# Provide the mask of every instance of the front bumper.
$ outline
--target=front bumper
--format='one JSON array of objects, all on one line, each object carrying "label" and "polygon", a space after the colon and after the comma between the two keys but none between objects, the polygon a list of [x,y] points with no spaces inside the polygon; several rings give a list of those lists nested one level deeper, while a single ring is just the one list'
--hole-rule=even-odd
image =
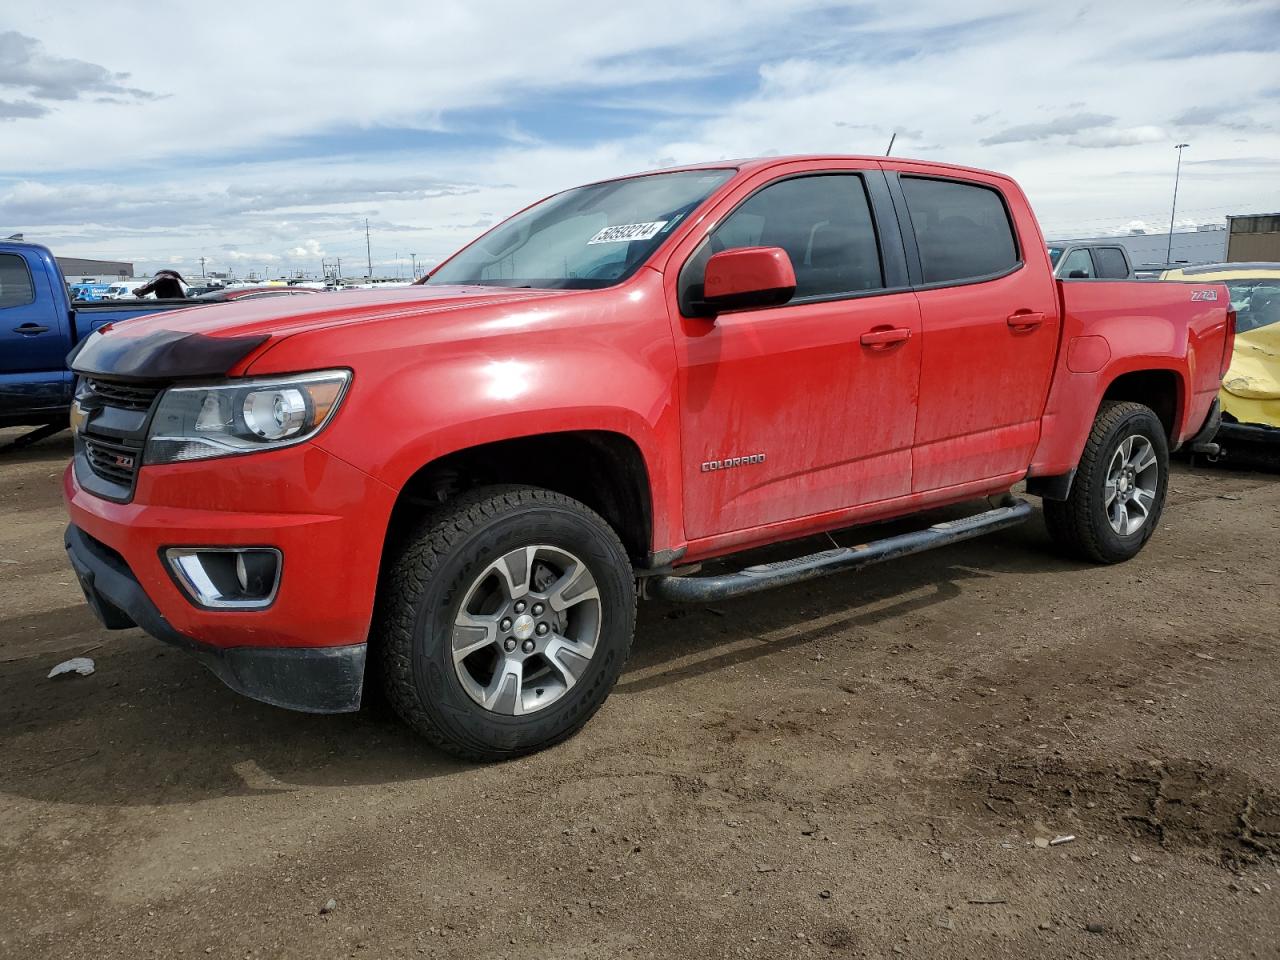
[{"label": "front bumper", "polygon": [[[395,498],[394,491],[353,467],[308,443],[280,451],[182,464],[144,466],[138,474],[134,500],[122,504],[96,496],[79,485],[73,468],[64,474],[64,492],[72,525],[67,532],[67,551],[91,605],[109,629],[138,625],[155,637],[193,651],[229,686],[255,699],[308,712],[344,712],[359,708],[366,643],[373,610],[384,535]],[[251,610],[206,609],[195,605],[179,585],[162,555],[167,547],[275,547],[283,556],[280,586],[270,607]]]},{"label": "front bumper", "polygon": [[1280,443],[1280,399],[1243,398],[1232,394],[1224,388],[1220,395],[1225,415],[1219,433],[1219,438],[1264,443]]},{"label": "front bumper", "polygon": [[147,595],[121,556],[71,524],[66,530],[64,542],[68,557],[91,608],[108,629],[124,629],[137,626],[156,638],[189,651],[230,688],[249,697],[288,709],[318,713],[342,713],[360,709],[366,650],[365,643],[322,648],[218,647],[202,643],[176,630]]},{"label": "front bumper", "polygon": [[1218,435],[1219,439],[1228,440],[1247,441],[1255,443],[1271,443],[1280,444],[1280,428],[1263,425],[1223,421],[1219,429]]}]

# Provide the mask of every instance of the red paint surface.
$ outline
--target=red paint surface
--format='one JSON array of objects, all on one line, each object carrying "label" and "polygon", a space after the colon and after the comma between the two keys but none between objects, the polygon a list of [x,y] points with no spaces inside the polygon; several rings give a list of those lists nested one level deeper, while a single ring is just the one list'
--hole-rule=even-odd
[{"label": "red paint surface", "polygon": [[758,247],[723,251],[714,255],[708,260],[705,270],[704,297],[709,300],[764,290],[786,290],[788,297],[797,285],[793,266],[786,252],[778,248]]},{"label": "red paint surface", "polygon": [[[1181,383],[1175,432],[1182,439],[1199,427],[1216,392],[1227,334],[1225,290],[1218,304],[1190,301],[1186,285],[1132,282],[1054,283],[1038,228],[1021,190],[1007,177],[957,167],[870,158],[790,158],[749,161],[663,243],[643,269],[618,286],[585,292],[424,286],[309,297],[264,299],[133,320],[110,333],[124,337],[173,328],[219,336],[267,333],[271,338],[232,373],[254,375],[343,367],[354,371],[349,393],[330,425],[311,443],[272,453],[142,468],[133,504],[99,501],[65,480],[72,521],[122,554],[174,627],[209,644],[318,645],[360,642],[368,631],[383,540],[396,496],[415,472],[441,456],[488,441],[572,430],[608,431],[630,439],[643,457],[652,498],[652,550],[685,549],[689,561],[1006,490],[1029,471],[1051,475],[1074,467],[1102,397],[1116,377],[1135,370],[1171,370]],[[707,232],[754,188],[795,173],[883,168],[979,181],[1001,190],[1012,214],[1025,263],[1004,277],[983,283],[724,313],[713,320],[680,316],[675,276]],[[279,545],[286,556],[280,596],[270,611],[204,613],[187,604],[160,563],[159,548],[178,544]],[[1107,351],[1089,347],[1089,363],[1070,363],[1072,338],[1097,338]],[[702,463],[761,454],[765,461],[704,472]]]}]

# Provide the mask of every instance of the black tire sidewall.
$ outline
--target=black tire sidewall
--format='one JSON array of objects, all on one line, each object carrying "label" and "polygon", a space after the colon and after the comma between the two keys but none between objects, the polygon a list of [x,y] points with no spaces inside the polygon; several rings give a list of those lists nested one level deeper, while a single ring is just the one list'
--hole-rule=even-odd
[{"label": "black tire sidewall", "polygon": [[[1165,503],[1169,479],[1169,453],[1164,428],[1151,410],[1141,409],[1132,412],[1112,426],[1099,445],[1100,456],[1096,459],[1097,469],[1087,480],[1088,514],[1097,543],[1108,559],[1119,560],[1127,559],[1137,554],[1154,533],[1159,523]],[[1105,504],[1107,472],[1119,446],[1124,440],[1133,435],[1141,435],[1151,443],[1156,453],[1159,476],[1152,510],[1140,528],[1131,535],[1118,534],[1111,525]]]},{"label": "black tire sidewall", "polygon": [[[611,531],[586,510],[574,511],[558,505],[532,505],[517,509],[478,526],[445,558],[423,592],[414,620],[412,660],[414,687],[422,707],[451,738],[480,753],[513,756],[549,746],[573,733],[598,709],[614,685],[629,654],[635,619],[635,592],[629,563]],[[601,602],[601,628],[596,650],[585,674],[559,701],[531,715],[505,716],[484,709],[469,696],[457,676],[452,660],[452,627],[460,606],[474,580],[489,563],[513,549],[540,544],[562,548],[585,562],[595,579]]]}]

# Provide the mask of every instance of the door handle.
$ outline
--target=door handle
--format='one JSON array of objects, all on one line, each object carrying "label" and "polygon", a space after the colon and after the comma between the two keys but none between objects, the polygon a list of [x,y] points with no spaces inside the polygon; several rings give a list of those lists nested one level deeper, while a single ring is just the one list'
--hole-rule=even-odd
[{"label": "door handle", "polygon": [[31,322],[27,322],[13,328],[14,332],[24,335],[34,335],[46,332],[50,329],[46,326]]},{"label": "door handle", "polygon": [[860,338],[861,345],[871,349],[884,350],[891,346],[907,341],[911,334],[911,328],[879,328],[863,333]]},{"label": "door handle", "polygon": [[1043,312],[1017,311],[1007,317],[1007,325],[1015,331],[1029,331],[1038,327],[1046,320]]}]

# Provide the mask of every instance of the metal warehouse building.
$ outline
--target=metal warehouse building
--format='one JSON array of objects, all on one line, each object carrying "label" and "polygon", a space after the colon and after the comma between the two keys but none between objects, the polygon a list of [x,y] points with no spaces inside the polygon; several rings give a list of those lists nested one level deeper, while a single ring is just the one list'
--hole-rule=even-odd
[{"label": "metal warehouse building", "polygon": [[109,276],[124,277],[132,277],[134,268],[132,263],[126,262],[66,257],[55,257],[66,279],[73,282],[82,276],[105,277]]},{"label": "metal warehouse building", "polygon": [[1232,262],[1280,262],[1280,213],[1228,216],[1228,239],[1226,260]]}]

